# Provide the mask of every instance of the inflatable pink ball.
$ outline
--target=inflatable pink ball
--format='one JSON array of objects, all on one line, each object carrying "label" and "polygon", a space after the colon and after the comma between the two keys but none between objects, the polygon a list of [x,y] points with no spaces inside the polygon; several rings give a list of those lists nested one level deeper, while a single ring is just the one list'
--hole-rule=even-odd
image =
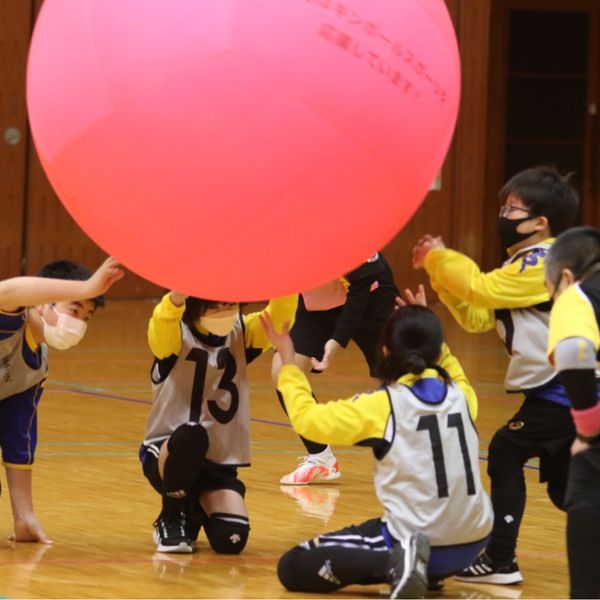
[{"label": "inflatable pink ball", "polygon": [[453,26],[442,0],[46,0],[36,23],[29,57],[27,87],[28,108],[34,140],[45,171],[62,203],[91,239],[131,270],[162,286],[196,296],[221,300],[254,301],[313,287],[351,270],[384,245],[404,226],[418,207],[442,163],[453,133],[459,101],[459,59]]}]

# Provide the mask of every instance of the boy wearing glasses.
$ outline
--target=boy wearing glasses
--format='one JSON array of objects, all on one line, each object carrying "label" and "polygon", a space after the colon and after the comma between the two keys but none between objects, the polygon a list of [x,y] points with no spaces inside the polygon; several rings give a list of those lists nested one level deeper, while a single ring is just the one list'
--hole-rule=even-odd
[{"label": "boy wearing glasses", "polygon": [[523,581],[515,556],[518,533],[525,506],[526,492],[523,469],[526,462],[533,457],[540,457],[540,482],[547,482],[548,496],[558,508],[563,509],[570,449],[575,433],[570,411],[570,402],[556,372],[547,362],[546,353],[551,300],[544,285],[544,261],[555,237],[572,225],[578,211],[579,199],[567,177],[562,177],[554,168],[538,167],[519,172],[505,184],[498,195],[502,204],[498,222],[499,235],[509,257],[501,267],[484,274],[468,256],[447,248],[439,237],[424,236],[413,249],[413,267],[425,268],[433,288],[461,326],[469,332],[483,332],[496,329],[510,356],[505,382],[507,393],[524,393],[525,399],[519,410],[494,436],[489,446],[488,471],[491,482],[491,496],[495,517],[491,540],[485,552],[456,578],[464,581],[509,584]]}]

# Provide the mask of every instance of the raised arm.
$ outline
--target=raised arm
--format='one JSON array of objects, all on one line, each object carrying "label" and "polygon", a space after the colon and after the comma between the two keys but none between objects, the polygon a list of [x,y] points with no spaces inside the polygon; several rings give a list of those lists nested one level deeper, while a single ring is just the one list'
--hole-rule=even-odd
[{"label": "raised arm", "polygon": [[298,294],[272,299],[264,310],[244,315],[243,319],[245,328],[245,343],[247,349],[252,349],[260,353],[273,346],[270,341],[261,324],[260,315],[268,314],[276,330],[281,331],[286,322],[290,328],[293,324],[298,302]]},{"label": "raised arm", "polygon": [[178,355],[181,350],[182,342],[181,324],[180,324],[185,308],[185,302],[186,296],[176,292],[170,292],[164,296],[159,304],[155,307],[148,326],[148,343],[155,357],[159,359],[163,359],[173,355]]},{"label": "raised arm", "polygon": [[526,255],[507,265],[486,273],[482,272],[473,260],[460,252],[445,248],[433,248],[424,259],[423,264],[435,289],[445,291],[458,302],[466,303],[477,309],[523,308],[525,306],[533,306],[548,301],[549,297],[544,285],[543,262],[543,255]]},{"label": "raised arm", "polygon": [[465,395],[472,420],[476,420],[478,413],[478,400],[474,389],[465,374],[460,363],[456,357],[452,355],[448,346],[444,343],[442,346],[442,351],[438,363],[448,374],[450,377],[461,389]]},{"label": "raised arm", "polygon": [[113,258],[108,258],[104,262],[89,279],[83,281],[58,279],[30,276],[16,277],[0,282],[0,310],[4,312],[13,312],[23,307],[59,302],[91,299],[103,294],[117,281],[123,277],[124,273]]},{"label": "raised arm", "polygon": [[384,440],[387,423],[391,413],[389,398],[385,390],[378,390],[374,392],[359,394],[351,398],[332,401],[325,404],[317,404],[314,400],[310,384],[306,376],[294,363],[294,347],[286,327],[281,333],[275,331],[268,315],[263,315],[261,319],[267,335],[280,354],[282,361],[282,367],[278,379],[278,388],[282,394],[291,424],[296,432],[306,438],[319,443],[330,443],[352,445],[368,441],[370,445],[375,445],[377,440]]}]

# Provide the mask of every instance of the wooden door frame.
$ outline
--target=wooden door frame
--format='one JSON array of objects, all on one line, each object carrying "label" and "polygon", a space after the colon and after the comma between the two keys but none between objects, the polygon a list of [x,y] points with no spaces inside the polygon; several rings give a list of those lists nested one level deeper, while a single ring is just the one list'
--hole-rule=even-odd
[{"label": "wooden door frame", "polygon": [[[588,12],[590,16],[590,37],[587,97],[587,115],[584,166],[586,177],[584,190],[586,201],[582,207],[582,223],[600,226],[600,180],[600,170],[597,165],[600,160],[600,127],[598,123],[600,106],[598,72],[600,68],[600,3],[596,0],[498,0],[492,3],[492,27],[490,35],[489,97],[487,121],[486,206],[497,208],[497,194],[504,182],[506,138],[506,125],[508,74],[508,30],[509,10],[514,9],[565,12]],[[483,250],[483,264],[487,269],[497,264],[502,251],[496,230],[496,222],[487,211],[483,230],[486,241]],[[595,115],[590,114],[589,107],[593,104],[597,107]]]}]

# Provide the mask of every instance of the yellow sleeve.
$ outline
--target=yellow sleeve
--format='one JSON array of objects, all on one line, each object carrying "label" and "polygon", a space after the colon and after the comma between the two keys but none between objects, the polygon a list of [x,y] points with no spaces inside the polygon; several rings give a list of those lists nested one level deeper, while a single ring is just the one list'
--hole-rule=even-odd
[{"label": "yellow sleeve", "polygon": [[296,365],[284,365],[281,369],[278,380],[278,389],[282,393],[290,421],[295,431],[303,437],[318,443],[350,445],[369,439],[384,439],[387,422],[391,414],[391,409],[388,393],[384,390],[378,390],[371,393],[358,394],[353,398],[327,402],[326,404],[317,404],[312,395],[311,387],[305,374]]},{"label": "yellow sleeve", "polygon": [[478,400],[475,392],[464,372],[460,363],[456,357],[452,355],[448,346],[444,343],[442,346],[442,352],[438,364],[447,372],[451,379],[455,382],[465,395],[469,411],[471,418],[475,421],[478,415]]},{"label": "yellow sleeve", "polygon": [[477,333],[489,331],[495,329],[495,318],[494,311],[486,308],[477,308],[457,298],[443,288],[439,283],[432,280],[431,283],[432,287],[437,294],[440,300],[447,308],[460,326],[468,332]]},{"label": "yellow sleeve", "polygon": [[544,253],[534,250],[521,256],[513,262],[487,273],[482,273],[476,263],[465,255],[450,249],[437,248],[430,251],[425,258],[424,266],[433,284],[449,293],[457,299],[479,309],[523,308],[549,301],[549,296],[544,284]]},{"label": "yellow sleeve", "polygon": [[174,354],[179,354],[182,344],[181,321],[185,308],[185,304],[179,307],[174,305],[170,297],[170,293],[167,293],[161,300],[159,304],[154,308],[153,313],[148,326],[148,342],[152,352],[159,359],[163,359]]},{"label": "yellow sleeve", "polygon": [[270,316],[276,331],[281,331],[285,321],[289,322],[289,327],[292,327],[295,317],[298,301],[298,294],[285,296],[271,300],[267,306],[263,311],[251,313],[243,316],[245,331],[245,340],[246,348],[252,348],[259,349],[263,351],[271,347],[271,343],[263,329],[259,318],[260,314],[266,312]]},{"label": "yellow sleeve", "polygon": [[550,316],[548,346],[547,354],[552,364],[554,351],[558,343],[568,338],[581,337],[590,340],[597,352],[600,347],[600,334],[594,310],[589,300],[578,284],[575,284],[566,289],[558,298],[554,304]]}]

